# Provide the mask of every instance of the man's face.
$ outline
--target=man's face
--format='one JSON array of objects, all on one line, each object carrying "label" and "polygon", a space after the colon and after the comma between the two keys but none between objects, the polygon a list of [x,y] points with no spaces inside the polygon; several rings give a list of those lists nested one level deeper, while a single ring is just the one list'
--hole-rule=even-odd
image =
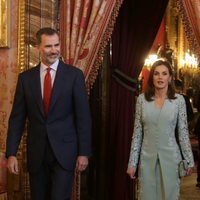
[{"label": "man's face", "polygon": [[57,34],[51,35],[47,35],[43,34],[41,37],[41,42],[38,47],[40,53],[41,59],[41,60],[45,65],[49,66],[53,64],[60,56],[60,47],[59,38]]}]

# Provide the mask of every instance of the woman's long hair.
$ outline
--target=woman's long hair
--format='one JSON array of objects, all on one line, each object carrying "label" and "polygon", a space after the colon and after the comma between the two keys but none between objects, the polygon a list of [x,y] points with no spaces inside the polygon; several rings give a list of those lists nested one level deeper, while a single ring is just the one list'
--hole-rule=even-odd
[{"label": "woman's long hair", "polygon": [[175,96],[175,92],[173,80],[173,72],[171,64],[169,62],[165,60],[160,59],[153,63],[153,64],[150,71],[147,87],[144,93],[145,97],[146,100],[148,101],[152,101],[155,94],[155,87],[153,83],[153,77],[155,69],[158,66],[163,65],[167,67],[169,71],[169,73],[172,78],[171,82],[169,83],[168,88],[167,95],[169,99],[173,99],[177,98]]}]

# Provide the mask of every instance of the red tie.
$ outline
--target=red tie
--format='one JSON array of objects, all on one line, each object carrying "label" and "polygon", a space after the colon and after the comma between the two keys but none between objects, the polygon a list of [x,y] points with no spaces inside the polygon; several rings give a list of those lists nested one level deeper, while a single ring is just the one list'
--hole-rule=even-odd
[{"label": "red tie", "polygon": [[50,72],[51,68],[49,67],[48,66],[46,74],[44,78],[44,82],[43,95],[43,99],[44,107],[45,115],[47,116],[49,109],[50,100],[51,96],[52,89],[51,76]]}]

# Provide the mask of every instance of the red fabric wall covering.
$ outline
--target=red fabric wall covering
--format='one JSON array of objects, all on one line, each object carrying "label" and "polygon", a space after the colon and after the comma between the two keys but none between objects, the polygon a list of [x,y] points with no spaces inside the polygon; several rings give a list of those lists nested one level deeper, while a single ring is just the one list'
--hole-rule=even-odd
[{"label": "red fabric wall covering", "polygon": [[163,49],[166,45],[166,38],[165,23],[165,17],[163,17],[160,27],[158,31],[155,39],[151,48],[150,53],[156,53],[157,49],[158,49],[158,45],[160,45]]}]

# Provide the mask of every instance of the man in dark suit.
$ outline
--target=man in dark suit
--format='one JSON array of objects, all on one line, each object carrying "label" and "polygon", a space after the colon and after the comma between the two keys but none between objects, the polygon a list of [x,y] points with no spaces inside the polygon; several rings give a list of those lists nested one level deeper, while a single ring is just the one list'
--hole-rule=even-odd
[{"label": "man in dark suit", "polygon": [[180,79],[176,79],[174,80],[175,88],[176,92],[180,94],[184,97],[186,105],[187,120],[188,122],[192,121],[192,120],[194,116],[192,105],[190,101],[189,96],[187,96],[187,95],[183,93],[183,83]]},{"label": "man in dark suit", "polygon": [[8,168],[11,173],[18,174],[18,162],[16,158],[17,151],[26,122],[27,120],[27,162],[30,179],[30,183],[32,200],[66,200],[70,199],[73,178],[75,167],[80,171],[85,170],[88,164],[88,158],[91,154],[91,121],[88,101],[83,73],[77,68],[66,64],[59,60],[60,54],[60,44],[58,32],[56,30],[47,27],[39,30],[36,35],[38,44],[38,48],[41,58],[41,63],[35,67],[20,74],[19,74],[12,111],[9,119],[6,155],[8,159]]}]

